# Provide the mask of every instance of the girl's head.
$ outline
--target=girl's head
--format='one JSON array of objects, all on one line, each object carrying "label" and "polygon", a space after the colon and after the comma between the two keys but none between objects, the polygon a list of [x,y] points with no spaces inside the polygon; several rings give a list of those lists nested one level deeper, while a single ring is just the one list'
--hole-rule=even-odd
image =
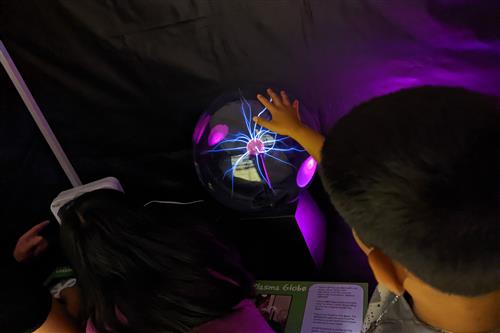
[{"label": "girl's head", "polygon": [[[202,226],[202,218],[186,213],[159,218],[147,213],[145,209],[128,201],[123,193],[110,190],[99,190],[81,196],[63,207],[61,233],[62,248],[74,269],[78,278],[85,311],[100,332],[184,332],[203,323],[226,314],[243,299],[253,294],[252,280],[240,265],[235,255]],[[118,314],[123,314],[126,320],[120,320]]]}]

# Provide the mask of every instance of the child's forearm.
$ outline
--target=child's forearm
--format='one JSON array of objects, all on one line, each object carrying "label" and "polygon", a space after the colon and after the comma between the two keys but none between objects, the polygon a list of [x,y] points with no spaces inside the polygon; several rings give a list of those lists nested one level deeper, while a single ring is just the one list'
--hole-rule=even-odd
[{"label": "child's forearm", "polygon": [[325,139],[325,138],[321,133],[317,132],[310,128],[304,125],[293,134],[292,137],[319,163],[321,162],[321,153]]}]

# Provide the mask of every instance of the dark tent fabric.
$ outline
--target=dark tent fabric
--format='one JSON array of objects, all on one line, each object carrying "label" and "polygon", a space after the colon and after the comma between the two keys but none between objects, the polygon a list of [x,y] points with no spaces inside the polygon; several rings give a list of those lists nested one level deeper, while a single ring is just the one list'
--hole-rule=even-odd
[{"label": "dark tent fabric", "polygon": [[[309,111],[303,119],[324,132],[353,106],[371,97],[407,87],[427,84],[460,86],[500,96],[500,6],[498,1],[409,0],[405,1],[347,0],[138,0],[123,1],[2,0],[0,10],[0,38],[6,45],[84,183],[110,175],[120,178],[127,192],[142,200],[193,200],[208,197],[199,184],[192,166],[191,135],[196,120],[211,101],[226,90],[251,85],[273,85],[289,87]],[[68,188],[69,184],[4,72],[0,70],[0,218],[3,224],[2,238],[9,247],[24,230],[49,215],[48,205],[58,192]],[[352,243],[348,228],[339,221],[318,183],[312,189],[331,220],[325,279],[367,281],[365,263]]]}]

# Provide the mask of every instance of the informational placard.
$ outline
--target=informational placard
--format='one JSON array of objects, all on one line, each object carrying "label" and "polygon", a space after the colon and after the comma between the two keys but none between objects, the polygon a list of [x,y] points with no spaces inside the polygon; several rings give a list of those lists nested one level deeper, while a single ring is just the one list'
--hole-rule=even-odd
[{"label": "informational placard", "polygon": [[315,284],[309,288],[308,297],[303,320],[301,332],[304,333],[357,333],[361,331],[363,320],[363,303],[364,293],[363,288],[357,285],[341,284]]},{"label": "informational placard", "polygon": [[256,304],[263,316],[276,333],[359,333],[362,327],[363,319],[367,304],[367,284],[361,283],[339,283],[292,281],[258,281],[256,285],[257,294]]}]

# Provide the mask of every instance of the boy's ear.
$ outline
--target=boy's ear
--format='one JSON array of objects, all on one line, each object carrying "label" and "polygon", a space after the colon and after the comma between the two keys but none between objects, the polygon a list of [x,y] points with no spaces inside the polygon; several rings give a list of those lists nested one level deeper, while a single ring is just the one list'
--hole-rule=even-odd
[{"label": "boy's ear", "polygon": [[354,239],[355,240],[357,244],[365,254],[365,255],[369,256],[368,255],[373,249],[372,247],[364,243],[359,237],[357,233],[353,228],[352,231],[352,232]]},{"label": "boy's ear", "polygon": [[370,246],[362,241],[354,229],[352,231],[355,240],[358,245],[367,256],[369,264],[374,274],[377,281],[382,284],[393,293],[397,295],[402,295],[405,290],[403,284],[406,277],[405,273],[401,267],[397,267],[393,261],[378,249]]},{"label": "boy's ear", "polygon": [[396,295],[401,295],[406,291],[403,285],[405,277],[398,273],[398,269],[393,261],[378,249],[374,248],[367,254],[369,264],[372,270],[377,281],[383,285],[393,293]]}]

